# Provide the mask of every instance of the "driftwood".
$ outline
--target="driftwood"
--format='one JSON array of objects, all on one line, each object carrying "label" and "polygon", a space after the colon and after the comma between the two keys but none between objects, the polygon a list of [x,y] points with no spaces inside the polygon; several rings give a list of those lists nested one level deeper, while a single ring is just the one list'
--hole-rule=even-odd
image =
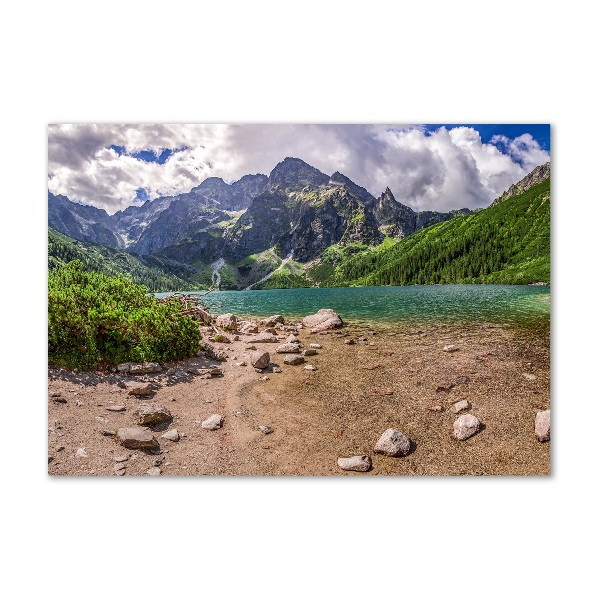
[{"label": "driftwood", "polygon": [[200,293],[186,294],[177,292],[172,295],[158,300],[159,303],[171,302],[175,299],[181,305],[181,314],[192,318],[195,320],[209,325],[212,320],[210,313],[210,309],[202,303],[201,299],[208,294],[217,288],[210,288],[209,290]]}]

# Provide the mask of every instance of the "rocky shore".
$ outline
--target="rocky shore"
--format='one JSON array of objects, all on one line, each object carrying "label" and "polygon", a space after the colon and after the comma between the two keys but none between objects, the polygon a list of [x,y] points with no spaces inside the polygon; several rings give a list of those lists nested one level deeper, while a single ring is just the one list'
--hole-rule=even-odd
[{"label": "rocky shore", "polygon": [[233,314],[214,316],[198,308],[196,314],[206,347],[194,358],[169,365],[124,363],[111,373],[79,372],[49,368],[48,472],[52,475],[373,475],[546,475],[550,473],[549,344],[547,333],[536,334],[486,323],[465,327],[387,327],[366,323],[345,324],[337,313],[327,308],[294,323],[277,314],[262,320],[243,319]]}]

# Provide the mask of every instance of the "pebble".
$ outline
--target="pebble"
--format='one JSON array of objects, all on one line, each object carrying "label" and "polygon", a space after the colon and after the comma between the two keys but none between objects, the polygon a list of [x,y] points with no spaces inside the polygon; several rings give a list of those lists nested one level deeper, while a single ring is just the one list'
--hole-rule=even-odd
[{"label": "pebble", "polygon": [[126,407],[122,405],[119,405],[115,406],[110,406],[106,407],[107,412],[108,411],[115,412],[122,412],[126,410]]},{"label": "pebble", "polygon": [[458,402],[457,402],[452,406],[450,410],[455,413],[458,413],[464,410],[468,410],[472,408],[472,406],[467,400],[463,400]]},{"label": "pebble", "polygon": [[315,349],[321,349],[322,347],[322,345],[317,343],[311,343],[310,346],[310,348]]},{"label": "pebble", "polygon": [[263,425],[261,425],[258,427],[261,432],[266,435],[272,433],[273,431],[270,427]]},{"label": "pebble", "polygon": [[465,440],[471,437],[480,431],[481,427],[481,423],[478,418],[470,414],[464,415],[457,418],[453,425],[454,435],[458,440]]},{"label": "pebble", "polygon": [[538,412],[535,419],[535,434],[539,442],[544,442],[550,440],[550,409]]},{"label": "pebble", "polygon": [[395,457],[399,457],[406,456],[410,451],[410,439],[402,433],[392,428],[388,428],[381,436],[374,448],[375,452],[388,456]]},{"label": "pebble", "polygon": [[312,356],[317,355],[317,353],[316,349],[308,348],[310,349],[305,349],[303,352],[304,357],[308,356]]},{"label": "pebble", "polygon": [[212,430],[216,430],[221,428],[224,420],[224,416],[218,414],[214,414],[208,418],[201,423],[201,427],[205,429]]},{"label": "pebble", "polygon": [[372,465],[372,461],[370,457],[366,455],[360,455],[347,458],[338,458],[337,463],[340,468],[344,470],[352,471],[365,472],[369,470]]},{"label": "pebble", "polygon": [[305,359],[301,356],[292,354],[287,354],[284,358],[284,363],[290,365],[298,365],[304,363]]},{"label": "pebble", "polygon": [[304,369],[308,371],[316,371],[317,369],[314,365],[310,364],[308,364],[304,366]]},{"label": "pebble", "polygon": [[84,458],[88,457],[88,455],[85,449],[86,448],[78,448],[76,452],[76,457],[80,458]]},{"label": "pebble", "polygon": [[443,347],[443,351],[446,352],[455,352],[459,350],[459,347],[454,345],[448,345]]},{"label": "pebble", "polygon": [[127,461],[129,457],[126,455],[121,455],[113,457],[113,460],[118,463],[122,463]]},{"label": "pebble", "polygon": [[117,463],[119,464],[114,465],[113,469],[116,475],[119,476],[124,476],[126,471],[125,465],[121,463]]},{"label": "pebble", "polygon": [[268,381],[271,379],[267,376],[265,375],[258,378],[260,379],[258,380],[263,381]]},{"label": "pebble", "polygon": [[281,368],[277,366],[273,366],[272,368],[272,372],[275,373],[282,373],[282,369]]},{"label": "pebble", "polygon": [[175,429],[168,431],[160,437],[170,441],[177,442],[180,440],[180,435],[176,429]]},{"label": "pebble", "polygon": [[158,467],[152,467],[146,471],[146,474],[150,476],[157,476],[161,475],[161,469]]},{"label": "pebble", "polygon": [[525,379],[529,381],[533,381],[536,380],[537,377],[535,375],[528,373],[524,373],[522,374]]}]

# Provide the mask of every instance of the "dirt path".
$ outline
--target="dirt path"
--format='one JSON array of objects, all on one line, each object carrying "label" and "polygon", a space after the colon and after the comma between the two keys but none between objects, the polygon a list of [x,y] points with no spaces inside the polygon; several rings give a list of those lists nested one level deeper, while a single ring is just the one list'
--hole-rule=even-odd
[{"label": "dirt path", "polygon": [[[302,328],[299,333],[304,349],[313,341],[323,345],[317,356],[305,358],[318,369],[312,373],[299,366],[283,365],[283,355],[275,355],[276,344],[253,344],[271,352],[271,362],[279,364],[283,372],[258,374],[250,365],[248,343],[243,340],[214,346],[226,350],[229,360],[221,363],[200,358],[177,365],[184,368],[218,365],[224,369],[223,377],[149,375],[142,378],[157,386],[152,400],[169,408],[175,418],[170,426],[184,435],[179,442],[165,441],[156,433],[162,447],[159,456],[125,449],[100,432],[135,425],[134,410],[143,400],[128,396],[121,377],[50,370],[49,393],[61,393],[66,403],[49,400],[49,473],[55,475],[114,475],[115,457],[127,456],[125,475],[143,475],[156,464],[164,475],[402,475],[491,474],[544,475],[550,470],[550,444],[537,442],[532,428],[536,412],[549,408],[550,361],[548,335],[485,325],[467,327],[386,328],[355,324],[328,335],[315,335]],[[395,427],[411,438],[414,450],[404,459],[387,458],[373,453],[373,445],[386,428]],[[452,437],[452,423],[457,416],[449,408],[463,398],[471,403],[470,411],[484,423],[486,429],[462,443]],[[340,471],[336,458],[367,453],[373,458],[373,469],[367,474]],[[223,428],[215,432],[202,429],[199,423],[215,412],[225,416]],[[119,404],[127,406],[123,413],[110,412],[106,408]],[[441,349],[449,343],[460,347],[452,354]],[[274,431],[266,436],[257,427],[267,425]],[[77,457],[78,448],[85,448],[86,457]],[[357,342],[351,345],[343,343],[351,337]],[[440,405],[440,413],[428,409]]]}]

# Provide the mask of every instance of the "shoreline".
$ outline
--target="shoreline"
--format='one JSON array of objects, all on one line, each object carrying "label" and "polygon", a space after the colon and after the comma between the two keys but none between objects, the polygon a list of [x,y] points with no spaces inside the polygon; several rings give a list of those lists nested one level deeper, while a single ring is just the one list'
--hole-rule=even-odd
[{"label": "shoreline", "polygon": [[[392,328],[379,323],[350,321],[344,328],[325,334],[311,334],[305,327],[298,330],[303,349],[316,342],[322,345],[317,355],[305,358],[318,369],[312,373],[299,366],[283,365],[283,355],[275,353],[276,344],[246,343],[252,336],[240,336],[239,341],[211,344],[228,355],[227,361],[219,362],[202,357],[180,362],[170,368],[182,372],[190,364],[223,368],[223,376],[167,376],[168,370],[134,378],[155,387],[150,400],[128,396],[122,385],[127,378],[116,374],[78,373],[49,369],[49,393],[62,393],[66,402],[49,401],[49,474],[54,475],[114,475],[115,457],[128,454],[126,475],[143,475],[153,468],[159,468],[162,475],[495,475],[548,475],[550,471],[550,444],[538,442],[534,434],[535,413],[550,407],[550,361],[549,330],[537,334],[498,324],[398,326]],[[135,408],[145,401],[161,403],[173,413],[172,427],[185,435],[179,442],[164,441],[156,431],[161,447],[160,456],[125,449],[101,430],[133,426]],[[465,399],[486,428],[462,443],[452,437],[453,404]],[[405,458],[390,458],[373,453],[373,446],[381,434],[391,426],[409,436],[414,447]],[[371,455],[374,467],[367,473],[343,471],[337,466],[337,458],[363,454]],[[267,350],[282,372],[255,372],[249,361],[251,346]],[[217,431],[202,430],[199,423],[215,412],[225,416],[223,427]],[[460,350],[450,353],[442,351],[446,344],[456,344]],[[268,425],[274,431],[266,436],[257,427]],[[116,403],[125,407],[121,413],[108,410]],[[86,457],[77,457],[78,448],[85,448]]]}]

